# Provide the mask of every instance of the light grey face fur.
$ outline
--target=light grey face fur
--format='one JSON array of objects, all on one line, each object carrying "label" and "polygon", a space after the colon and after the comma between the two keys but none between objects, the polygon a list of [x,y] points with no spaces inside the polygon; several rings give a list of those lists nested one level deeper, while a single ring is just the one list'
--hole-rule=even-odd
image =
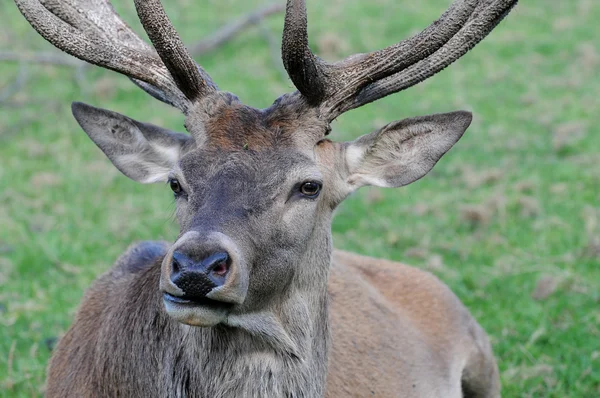
[{"label": "light grey face fur", "polygon": [[281,297],[296,278],[325,277],[325,270],[311,269],[311,263],[298,266],[298,262],[309,249],[315,228],[326,229],[325,220],[320,215],[322,203],[320,197],[312,198],[303,197],[299,189],[302,183],[309,181],[323,184],[323,177],[314,160],[291,148],[283,148],[267,151],[242,150],[234,152],[209,150],[200,148],[186,154],[172,172],[170,176],[180,182],[183,192],[177,196],[177,218],[180,224],[182,240],[192,231],[196,233],[198,250],[203,251],[202,239],[216,233],[226,236],[231,243],[227,245],[229,251],[238,253],[231,268],[244,267],[241,273],[249,280],[243,284],[247,286],[243,300],[235,300],[237,305],[229,316],[267,310],[280,301]]}]

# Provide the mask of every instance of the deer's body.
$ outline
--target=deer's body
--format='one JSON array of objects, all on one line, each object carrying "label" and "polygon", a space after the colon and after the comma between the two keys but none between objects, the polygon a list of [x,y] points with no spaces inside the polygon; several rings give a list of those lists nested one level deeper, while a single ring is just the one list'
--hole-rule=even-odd
[{"label": "deer's body", "polygon": [[379,51],[351,56],[337,63],[327,63],[315,56],[308,47],[305,1],[287,0],[282,49],[283,64],[298,91],[281,96],[266,110],[243,105],[235,95],[219,90],[210,77],[189,55],[158,0],[134,0],[138,16],[154,47],[150,47],[121,20],[108,0],[15,0],[23,14],[42,36],[69,53],[97,65],[123,73],[150,95],[183,111],[189,136],[137,121],[116,113],[76,102],[71,109],[81,127],[122,173],[141,183],[168,182],[175,199],[180,232],[173,244],[145,243],[131,248],[89,291],[71,329],[59,343],[48,370],[48,397],[331,397],[498,397],[500,388],[495,362],[485,333],[447,287],[429,274],[398,264],[336,252],[332,248],[331,222],[335,208],[352,192],[363,186],[400,187],[422,178],[461,137],[471,122],[471,113],[463,111],[398,120],[348,143],[327,140],[334,119],[347,111],[409,87],[437,73],[471,49],[505,17],[517,0],[456,0],[439,19],[418,35]]},{"label": "deer's body", "polygon": [[[320,302],[322,311],[310,314],[301,333],[290,331],[292,340],[306,345],[298,357],[282,355],[245,332],[231,327],[193,328],[174,321],[164,312],[160,291],[149,288],[158,285],[161,261],[167,250],[165,243],[146,242],[134,246],[120,258],[112,269],[97,280],[87,293],[73,326],[58,345],[49,368],[48,396],[146,397],[150,396],[179,397],[314,397],[324,395],[328,397],[462,397],[463,390],[470,391],[473,397],[498,397],[499,393],[497,368],[485,333],[451,291],[431,274],[402,264],[338,251],[333,252],[327,296],[321,299],[329,301],[329,310]],[[295,312],[293,308],[282,308],[282,312]]]},{"label": "deer's body", "polygon": [[399,263],[338,251],[334,251],[329,292],[331,296],[330,320],[332,329],[333,341],[329,364],[328,397],[458,397],[500,397],[500,387],[496,363],[486,334],[450,289],[430,273]]}]

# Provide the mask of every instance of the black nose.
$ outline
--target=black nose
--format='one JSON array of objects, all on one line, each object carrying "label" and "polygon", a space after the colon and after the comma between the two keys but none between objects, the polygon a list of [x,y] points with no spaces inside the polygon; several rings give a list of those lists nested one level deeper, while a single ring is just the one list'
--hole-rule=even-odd
[{"label": "black nose", "polygon": [[225,252],[216,252],[199,261],[195,261],[189,256],[181,252],[176,251],[173,255],[171,281],[184,292],[182,299],[191,300],[196,300],[204,298],[211,291],[215,288],[223,284],[230,267],[230,256]]}]

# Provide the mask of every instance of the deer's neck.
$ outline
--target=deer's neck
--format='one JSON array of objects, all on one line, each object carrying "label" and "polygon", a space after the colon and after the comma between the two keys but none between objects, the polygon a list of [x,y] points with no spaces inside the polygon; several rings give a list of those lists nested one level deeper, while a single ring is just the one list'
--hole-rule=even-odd
[{"label": "deer's neck", "polygon": [[206,390],[204,396],[236,396],[253,397],[276,396],[323,396],[325,391],[329,337],[327,302],[327,280],[331,257],[331,238],[328,234],[317,238],[318,243],[305,252],[298,270],[304,270],[295,274],[292,286],[278,302],[259,312],[230,316],[226,325],[210,328],[197,328],[181,325],[186,339],[194,342],[193,346],[197,347],[195,356],[201,363],[203,386]]}]

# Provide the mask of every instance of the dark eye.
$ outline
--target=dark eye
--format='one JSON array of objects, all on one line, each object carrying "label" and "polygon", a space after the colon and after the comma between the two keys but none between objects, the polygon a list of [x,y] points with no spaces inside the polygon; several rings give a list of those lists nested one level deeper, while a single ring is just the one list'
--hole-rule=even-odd
[{"label": "dark eye", "polygon": [[300,187],[300,192],[305,196],[309,198],[316,198],[320,192],[322,185],[322,184],[317,182],[311,181],[307,181],[309,182],[304,182]]},{"label": "dark eye", "polygon": [[173,178],[169,180],[169,185],[172,190],[175,194],[176,195],[181,194],[183,190],[178,180]]}]

